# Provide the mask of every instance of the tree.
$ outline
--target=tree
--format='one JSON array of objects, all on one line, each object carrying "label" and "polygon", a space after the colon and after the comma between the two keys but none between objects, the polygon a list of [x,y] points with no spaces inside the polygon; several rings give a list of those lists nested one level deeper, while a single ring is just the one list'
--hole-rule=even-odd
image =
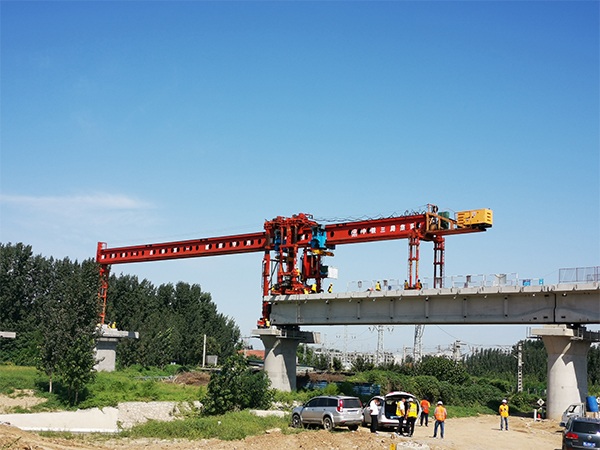
[{"label": "tree", "polygon": [[77,403],[80,390],[95,376],[92,370],[95,363],[94,352],[97,336],[97,329],[95,325],[97,317],[97,303],[98,273],[96,263],[90,259],[81,264],[65,259],[53,263],[53,280],[48,299],[45,305],[40,326],[42,333],[38,367],[51,378],[49,388],[51,392],[53,376],[57,373],[68,386],[69,398],[75,397],[73,402]]},{"label": "tree", "polygon": [[203,348],[203,336],[207,334],[207,351],[218,356],[220,360],[224,360],[234,353],[234,348],[240,338],[240,331],[233,320],[219,313],[209,294],[201,291],[200,285],[180,282],[176,285],[164,284],[155,289],[147,279],[139,282],[136,276],[122,275],[118,277],[114,276],[110,277],[107,304],[107,316],[118,323],[119,328],[133,330],[143,330],[139,340],[127,340],[120,342],[116,352],[120,367],[135,364],[157,366],[161,367],[174,361],[183,365],[196,365],[202,362]]},{"label": "tree", "polygon": [[33,256],[32,247],[20,243],[14,244],[0,244],[0,331],[15,331],[17,335],[16,339],[0,339],[0,358],[24,365],[35,365],[37,355],[37,345],[39,340],[37,312],[43,309],[43,305],[46,299],[51,281],[52,266],[52,259],[48,260],[39,255]]},{"label": "tree", "polygon": [[223,414],[230,411],[237,411],[249,408],[267,409],[273,400],[273,392],[269,390],[270,381],[266,373],[262,371],[254,373],[241,354],[234,353],[225,363],[220,371],[212,376],[207,388],[207,398],[203,410],[208,414],[214,415]]},{"label": "tree", "polygon": [[431,357],[423,360],[417,370],[420,375],[425,375],[432,376],[441,381],[446,381],[454,385],[461,385],[469,380],[469,376],[462,363],[453,361],[444,357]]},{"label": "tree", "polygon": [[367,361],[366,359],[359,355],[355,360],[352,366],[352,371],[357,372],[364,372],[369,371],[374,369],[374,364]]}]

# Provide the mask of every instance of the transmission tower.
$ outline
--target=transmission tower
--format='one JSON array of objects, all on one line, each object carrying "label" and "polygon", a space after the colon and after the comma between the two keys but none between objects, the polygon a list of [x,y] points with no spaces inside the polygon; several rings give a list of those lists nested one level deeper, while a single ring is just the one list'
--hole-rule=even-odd
[{"label": "transmission tower", "polygon": [[424,325],[415,325],[414,345],[413,352],[413,358],[415,363],[421,362],[422,357],[422,338],[424,329]]},{"label": "transmission tower", "polygon": [[[377,347],[375,354],[375,362],[376,366],[378,366],[385,362],[384,339],[385,325],[377,325],[372,328],[370,327],[371,331],[377,330],[378,334],[378,338]],[[387,328],[389,332],[393,332],[394,327],[392,326]]]},{"label": "transmission tower", "polygon": [[349,334],[348,331],[348,327],[346,324],[344,327],[344,332],[343,336],[337,335],[338,339],[342,337],[343,337],[344,342],[343,347],[342,362],[344,367],[344,370],[348,364],[348,340],[349,338],[353,339],[356,338],[356,334]]},{"label": "transmission tower", "polygon": [[456,340],[452,348],[453,355],[453,359],[455,362],[459,362],[461,358],[461,353],[460,348],[462,344],[460,340]]}]

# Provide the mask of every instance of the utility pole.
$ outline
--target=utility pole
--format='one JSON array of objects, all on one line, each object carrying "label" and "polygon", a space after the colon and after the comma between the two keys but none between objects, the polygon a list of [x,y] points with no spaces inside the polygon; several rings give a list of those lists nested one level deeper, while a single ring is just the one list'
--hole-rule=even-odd
[{"label": "utility pole", "polygon": [[384,327],[383,325],[379,325],[377,326],[376,326],[378,333],[378,338],[376,354],[376,366],[380,366],[382,364],[384,355]]},{"label": "utility pole", "polygon": [[522,342],[519,342],[517,348],[518,353],[517,357],[518,365],[518,392],[522,392],[523,390],[523,376],[522,369],[523,365],[522,356]]},{"label": "utility pole", "polygon": [[202,368],[203,367],[205,367],[206,357],[206,343],[207,337],[205,333],[204,337],[203,352]]}]

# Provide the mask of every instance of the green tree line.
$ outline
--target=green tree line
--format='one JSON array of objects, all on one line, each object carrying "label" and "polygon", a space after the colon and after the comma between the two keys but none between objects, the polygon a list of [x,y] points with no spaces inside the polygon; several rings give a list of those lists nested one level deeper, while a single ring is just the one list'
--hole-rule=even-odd
[{"label": "green tree line", "polygon": [[[8,361],[18,365],[37,366],[48,375],[51,381],[55,375],[76,390],[80,387],[83,376],[93,365],[93,351],[97,337],[99,271],[94,259],[88,259],[80,263],[68,259],[56,260],[33,254],[31,246],[21,244],[0,244],[0,331],[16,331],[17,339],[0,339],[0,361]],[[140,332],[140,339],[123,339],[117,347],[117,361],[122,368],[134,364],[163,367],[171,362],[192,366],[202,362],[203,336],[207,335],[207,353],[216,355],[222,360],[232,355],[240,338],[240,331],[233,320],[219,313],[209,294],[201,291],[200,285],[183,283],[155,286],[147,280],[139,281],[136,276],[112,274],[109,280],[106,317],[120,329]],[[64,367],[73,366],[76,360],[81,372],[72,379],[66,376]]]}]

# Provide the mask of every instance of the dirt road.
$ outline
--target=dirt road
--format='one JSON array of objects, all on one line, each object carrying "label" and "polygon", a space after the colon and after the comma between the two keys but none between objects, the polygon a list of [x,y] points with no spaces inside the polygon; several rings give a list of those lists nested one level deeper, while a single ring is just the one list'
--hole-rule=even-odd
[{"label": "dirt road", "polygon": [[554,421],[534,422],[530,419],[511,417],[509,424],[511,428],[508,432],[499,430],[499,418],[494,416],[482,416],[474,418],[448,419],[446,425],[446,434],[444,440],[432,438],[432,425],[426,428],[417,426],[413,438],[395,437],[389,433],[372,434],[365,428],[360,428],[356,433],[342,429],[331,432],[312,430],[293,435],[284,435],[276,430],[261,436],[249,437],[241,441],[222,441],[214,440],[186,441],[128,440],[124,439],[92,440],[86,438],[69,440],[44,438],[32,433],[25,432],[13,427],[0,425],[0,449],[7,450],[126,450],[263,450],[390,450],[393,443],[397,449],[466,450],[526,450],[530,449],[543,450],[556,450],[561,448],[560,426]]}]

